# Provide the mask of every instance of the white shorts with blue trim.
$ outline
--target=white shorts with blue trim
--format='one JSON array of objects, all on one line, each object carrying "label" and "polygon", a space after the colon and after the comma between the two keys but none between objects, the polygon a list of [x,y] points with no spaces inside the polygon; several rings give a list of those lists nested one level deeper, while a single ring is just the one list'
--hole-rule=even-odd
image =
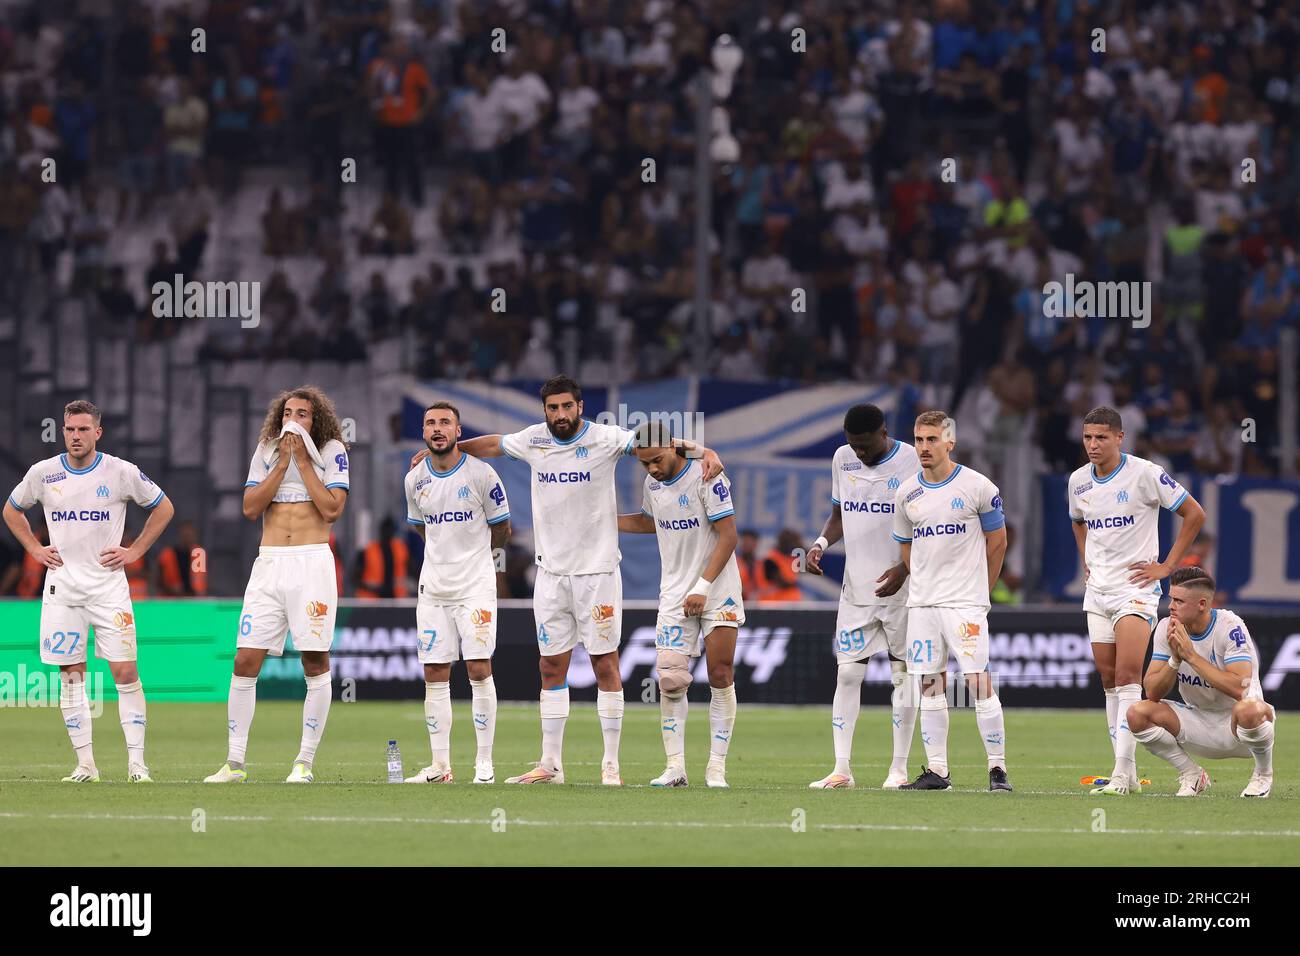
[{"label": "white shorts with blue trim", "polygon": [[328,543],[286,547],[261,547],[248,582],[241,611],[237,646],[267,650],[270,656],[282,656],[287,635],[291,634],[296,651],[328,651],[332,644],[338,601],[338,589],[334,558]]},{"label": "white shorts with blue trim", "polygon": [[671,610],[659,609],[656,621],[656,648],[660,650],[671,650],[692,658],[700,656],[710,633],[718,627],[738,628],[746,622],[743,604],[729,596],[725,601],[706,607],[700,616],[688,617],[682,613],[680,606]]},{"label": "white shorts with blue trim", "polygon": [[1158,585],[1148,589],[1135,587],[1112,593],[1101,593],[1089,588],[1085,590],[1083,609],[1086,614],[1091,643],[1115,643],[1114,625],[1122,618],[1131,615],[1143,618],[1147,621],[1149,630],[1155,628],[1161,596]]},{"label": "white shorts with blue trim", "polygon": [[863,661],[882,651],[886,651],[896,659],[904,659],[907,644],[908,608],[903,604],[879,605],[856,605],[840,600],[833,643],[838,665]]},{"label": "white shorts with blue trim", "polygon": [[946,672],[950,652],[954,656],[961,674],[976,674],[987,670],[990,646],[987,619],[988,608],[975,606],[948,607],[912,607],[908,609],[905,657],[909,674],[929,675]]},{"label": "white shorts with blue trim", "polygon": [[534,584],[534,611],[539,653],[543,656],[553,656],[568,652],[581,643],[592,657],[617,651],[621,639],[622,595],[621,573],[617,568],[610,572],[575,575],[558,575],[538,567]]},{"label": "white shorts with blue trim", "polygon": [[87,648],[93,627],[96,658],[112,662],[136,661],[137,655],[137,641],[133,608],[128,589],[124,587],[118,600],[93,605],[75,606],[43,602],[40,623],[40,660],[45,665],[78,665],[87,662]]},{"label": "white shorts with blue trim", "polygon": [[467,660],[491,659],[495,651],[497,632],[497,599],[494,593],[456,603],[443,604],[421,598],[417,604],[417,626],[418,657],[422,664],[443,664],[462,659]]}]

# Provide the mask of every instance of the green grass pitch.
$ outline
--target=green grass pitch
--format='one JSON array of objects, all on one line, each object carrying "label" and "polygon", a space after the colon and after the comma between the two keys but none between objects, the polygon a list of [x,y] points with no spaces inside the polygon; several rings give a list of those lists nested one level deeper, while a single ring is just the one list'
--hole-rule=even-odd
[{"label": "green grass pitch", "polygon": [[[832,768],[828,708],[740,708],[728,768],[731,790],[709,790],[704,784],[708,704],[693,702],[687,734],[689,789],[660,791],[646,785],[664,766],[656,706],[628,705],[622,747],[623,789],[599,786],[600,730],[593,706],[575,704],[566,730],[566,786],[472,786],[474,737],[467,704],[456,704],[453,736],[454,785],[392,786],[385,784],[384,747],[390,736],[399,739],[407,773],[429,762],[421,703],[335,703],[311,786],[283,786],[299,737],[300,703],[264,700],[257,706],[246,785],[203,785],[200,781],[225,759],[225,707],[221,704],[150,704],[147,758],[156,781],[152,786],[126,784],[124,743],[112,700],[94,726],[100,784],[60,784],[75,762],[57,708],[13,708],[0,715],[0,840],[4,862],[14,865],[730,865],[1242,865],[1294,864],[1300,855],[1300,716],[1279,714],[1273,796],[1263,801],[1238,798],[1250,774],[1250,760],[1209,762],[1213,788],[1197,799],[1175,799],[1173,770],[1139,750],[1139,770],[1155,782],[1140,797],[1096,798],[1077,782],[1082,774],[1109,772],[1111,760],[1099,712],[1006,709],[1012,794],[987,792],[985,762],[971,709],[952,711],[950,746],[954,792],[905,793],[880,791],[888,760],[888,717],[879,709],[864,708],[857,729],[854,791],[808,791],[807,784]],[[538,755],[540,735],[536,704],[502,704],[497,721],[496,779],[523,772]],[[913,747],[912,772],[924,759],[919,738]]]}]

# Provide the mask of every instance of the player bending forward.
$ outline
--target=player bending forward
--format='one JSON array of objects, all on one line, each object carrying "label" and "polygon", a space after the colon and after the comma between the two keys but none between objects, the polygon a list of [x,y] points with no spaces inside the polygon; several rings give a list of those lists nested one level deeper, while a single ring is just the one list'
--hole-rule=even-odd
[{"label": "player bending forward", "polygon": [[620,515],[617,528],[624,532],[656,534],[661,558],[661,591],[656,627],[657,670],[659,677],[662,734],[667,760],[666,770],[650,784],[655,787],[687,787],[684,745],[693,662],[705,645],[712,698],[710,705],[710,755],[704,778],[710,788],[726,788],[725,764],[735,721],[734,655],[739,626],[745,622],[739,573],[734,554],[738,538],[729,482],[724,473],[707,482],[698,463],[679,457],[668,432],[661,424],[653,421],[637,429],[636,455],[647,471],[641,513]]},{"label": "player bending forward", "polygon": [[338,600],[334,559],[328,542],[332,524],[342,515],[349,489],[348,457],[333,404],[319,388],[306,386],[282,393],[269,406],[245,486],[243,513],[250,521],[264,515],[261,545],[245,592],[228,703],[228,758],[222,769],[204,779],[209,783],[244,782],[246,749],[255,707],[257,678],[267,654],[281,657],[289,631],[301,657],[306,685],[300,748],[286,783],[311,783],[314,757],[325,728],[332,696],[329,658]]},{"label": "player bending forward", "polygon": [[[1162,580],[1176,567],[1205,520],[1201,506],[1172,478],[1152,462],[1122,452],[1122,421],[1116,410],[1103,406],[1091,410],[1084,418],[1083,443],[1090,464],[1075,471],[1069,479],[1069,509],[1077,546],[1087,573],[1084,602],[1092,650],[1105,695],[1108,727],[1116,761],[1108,784],[1091,791],[1096,794],[1123,795],[1141,790],[1135,761],[1136,741],[1123,715],[1141,699],[1141,669],[1157,614]],[[1161,506],[1183,517],[1178,536],[1165,561],[1159,562],[1158,518]]]},{"label": "player bending forward", "polygon": [[808,572],[820,575],[823,552],[843,536],[846,558],[834,646],[838,662],[837,684],[832,707],[832,730],[835,764],[831,774],[808,785],[813,789],[854,788],[850,762],[854,734],[868,658],[884,650],[890,657],[893,684],[892,705],[893,751],[884,789],[896,789],[908,781],[907,766],[918,706],[906,676],[905,649],[907,633],[907,570],[892,532],[895,493],[902,482],[918,472],[918,458],[912,446],[888,436],[882,411],[875,404],[850,407],[843,420],[846,443],[837,450],[832,461],[831,512],[821,534],[808,553]]},{"label": "player bending forward", "polygon": [[930,410],[917,417],[913,433],[922,471],[901,483],[895,500],[894,535],[911,575],[906,656],[909,675],[921,675],[920,724],[929,766],[904,790],[947,790],[951,785],[947,763],[948,712],[946,696],[948,656],[951,649],[976,702],[976,719],[988,759],[990,791],[1011,791],[1006,769],[1004,719],[1001,704],[988,676],[989,640],[987,621],[991,587],[999,577],[1007,545],[999,489],[986,477],[949,459],[955,444],[955,422],[943,412]]},{"label": "player bending forward", "polygon": [[[1170,614],[1156,627],[1152,659],[1143,681],[1147,699],[1130,706],[1126,715],[1130,731],[1151,753],[1172,764],[1179,774],[1178,796],[1196,796],[1211,785],[1209,774],[1192,760],[1188,752],[1207,758],[1254,757],[1254,771],[1241,797],[1269,797],[1273,777],[1274,709],[1262,699],[1257,650],[1243,620],[1231,610],[1212,608],[1215,580],[1198,566],[1177,569],[1171,577]],[[1185,702],[1163,700],[1176,683]]]},{"label": "player bending forward", "polygon": [[436,402],[424,412],[423,437],[431,455],[407,474],[404,483],[408,523],[422,527],[426,545],[417,601],[418,654],[425,673],[425,716],[432,753],[432,764],[404,781],[408,783],[450,783],[453,779],[450,757],[452,710],[449,680],[453,661],[464,658],[471,685],[472,713],[478,746],[474,784],[495,783],[492,753],[497,703],[491,664],[496,642],[497,614],[494,550],[504,548],[510,533],[508,502],[501,482],[492,466],[461,451],[457,443],[461,433],[458,408],[447,402]]},{"label": "player bending forward", "polygon": [[[67,453],[34,464],[3,505],[5,523],[29,554],[47,569],[42,590],[40,653],[42,664],[59,666],[63,720],[77,757],[77,766],[63,782],[96,782],[100,779],[93,754],[91,713],[85,690],[87,645],[93,627],[96,657],[107,661],[118,693],[119,716],[127,745],[129,782],[152,782],[144,760],[146,704],[136,665],[137,653],[133,606],[124,567],[142,558],[173,516],[173,506],[163,492],[132,463],[95,450],[102,433],[99,408],[84,399],[65,405],[63,431]],[[126,507],[131,500],[152,512],[130,548],[121,547]],[[23,512],[39,503],[43,506],[51,542],[47,548],[36,539]]]}]

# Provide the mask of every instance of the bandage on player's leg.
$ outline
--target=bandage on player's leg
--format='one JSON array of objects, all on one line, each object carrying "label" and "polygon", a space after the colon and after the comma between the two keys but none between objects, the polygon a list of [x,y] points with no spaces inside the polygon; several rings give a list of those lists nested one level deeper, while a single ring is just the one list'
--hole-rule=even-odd
[{"label": "bandage on player's leg", "polygon": [[659,650],[657,654],[661,710],[661,727],[666,756],[670,764],[684,761],[684,745],[688,706],[687,691],[693,680],[690,658],[678,652],[669,650]]}]

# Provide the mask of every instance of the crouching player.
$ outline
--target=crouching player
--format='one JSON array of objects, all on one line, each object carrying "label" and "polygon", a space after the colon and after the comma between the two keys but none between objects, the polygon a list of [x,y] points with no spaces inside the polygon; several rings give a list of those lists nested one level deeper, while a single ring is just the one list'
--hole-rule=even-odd
[{"label": "crouching player", "polygon": [[453,778],[450,760],[451,699],[449,682],[452,662],[463,657],[471,684],[472,711],[478,746],[474,784],[495,783],[492,752],[497,702],[491,664],[496,641],[496,581],[493,550],[504,547],[510,533],[509,507],[503,487],[493,467],[458,448],[461,431],[458,408],[445,401],[432,404],[424,413],[424,440],[431,454],[405,476],[407,522],[421,527],[426,540],[417,604],[418,652],[426,676],[425,714],[433,763],[404,781],[408,783],[451,783]]},{"label": "crouching player", "polygon": [[710,755],[705,775],[709,788],[726,788],[725,763],[735,719],[734,658],[738,629],[744,622],[739,571],[734,554],[738,538],[729,482],[724,473],[706,482],[699,462],[682,457],[662,423],[650,422],[638,429],[634,445],[637,457],[648,472],[644,487],[642,513],[618,516],[618,527],[621,532],[656,533],[661,557],[661,592],[656,627],[657,666],[661,701],[662,734],[667,758],[667,769],[650,784],[656,787],[687,787],[684,744],[693,661],[706,644],[708,676],[712,692],[710,707]]},{"label": "crouching player", "polygon": [[[1241,797],[1269,797],[1273,777],[1274,709],[1262,699],[1257,650],[1242,619],[1231,610],[1211,608],[1215,587],[1214,579],[1199,567],[1178,568],[1171,577],[1170,614],[1156,627],[1152,659],[1143,681],[1147,699],[1130,706],[1126,717],[1134,737],[1155,755],[1173,765],[1179,773],[1179,796],[1194,797],[1210,786],[1210,776],[1188,754],[1210,758],[1253,757],[1256,767]],[[1184,702],[1163,700],[1176,682]]]}]

